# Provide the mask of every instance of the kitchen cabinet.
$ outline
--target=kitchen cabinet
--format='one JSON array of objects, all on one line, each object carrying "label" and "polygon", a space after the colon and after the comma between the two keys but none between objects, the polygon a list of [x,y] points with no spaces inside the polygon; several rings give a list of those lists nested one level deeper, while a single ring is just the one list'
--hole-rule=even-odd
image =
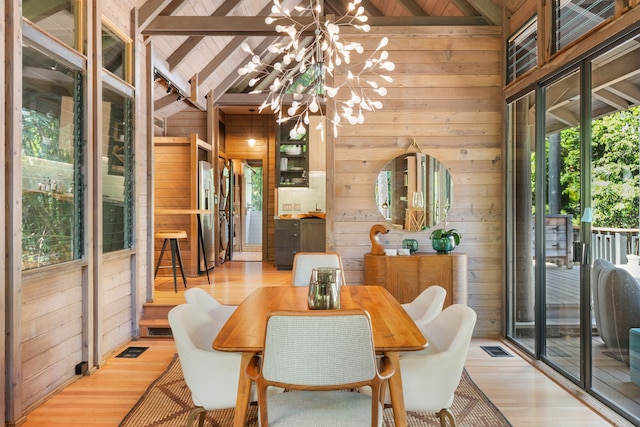
[{"label": "kitchen cabinet", "polygon": [[364,255],[364,284],[384,286],[400,303],[407,303],[412,301],[426,288],[433,285],[442,286],[447,292],[444,307],[453,304],[467,304],[467,255],[462,253],[441,254],[429,253],[418,253],[408,256],[397,256],[375,255],[368,253]]},{"label": "kitchen cabinet", "polygon": [[276,135],[276,185],[279,187],[308,187],[309,183],[309,128],[305,125],[305,133],[293,134],[291,132],[296,123],[293,121],[278,125]]},{"label": "kitchen cabinet", "polygon": [[325,236],[326,228],[324,219],[314,218],[305,218],[301,219],[275,219],[275,262],[277,270],[290,270],[293,266],[293,259],[296,253],[301,252],[325,252]]}]

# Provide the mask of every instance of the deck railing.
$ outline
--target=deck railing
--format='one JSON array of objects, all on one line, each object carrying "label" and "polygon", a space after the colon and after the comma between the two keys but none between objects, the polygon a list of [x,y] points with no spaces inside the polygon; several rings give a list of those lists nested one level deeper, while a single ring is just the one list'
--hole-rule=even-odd
[{"label": "deck railing", "polygon": [[[628,255],[640,256],[640,240],[639,235],[640,229],[627,229],[615,228],[593,227],[591,238],[591,251],[592,259],[604,259],[609,261],[614,264],[629,264]],[[574,229],[574,241],[578,241],[576,233],[576,229]]]}]

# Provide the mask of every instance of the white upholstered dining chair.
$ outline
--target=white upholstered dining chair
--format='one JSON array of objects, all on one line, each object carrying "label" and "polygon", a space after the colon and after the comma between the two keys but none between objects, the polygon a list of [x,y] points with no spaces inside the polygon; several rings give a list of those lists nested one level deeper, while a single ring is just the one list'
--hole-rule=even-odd
[{"label": "white upholstered dining chair", "polygon": [[427,324],[442,312],[447,292],[443,287],[436,285],[432,285],[423,290],[414,300],[408,303],[402,304],[402,306],[409,315],[419,327],[421,327]]},{"label": "white upholstered dining chair", "polygon": [[186,302],[189,304],[193,304],[198,306],[215,320],[221,324],[224,324],[234,311],[236,310],[237,306],[233,305],[223,305],[211,295],[203,289],[195,287],[186,290],[184,294]]},{"label": "white upholstered dining chair", "polygon": [[191,426],[195,419],[199,418],[199,426],[203,425],[205,411],[210,410],[235,407],[241,359],[241,355],[237,353],[219,352],[212,349],[212,343],[220,328],[220,323],[216,321],[196,305],[190,304],[181,304],[171,309],[168,318],[177,350],[180,363],[186,384],[191,392],[194,409],[190,411],[187,422],[187,426]]},{"label": "white upholstered dining chair", "polygon": [[[387,357],[382,357],[379,370],[376,359],[370,318],[365,310],[317,310],[310,312],[278,311],[271,313],[267,321],[263,356],[253,356],[246,373],[257,383],[260,427],[325,425],[334,427],[341,426],[382,426],[382,406],[381,398],[384,394],[387,380],[395,371]],[[266,391],[272,385],[294,390],[276,395],[267,396]],[[366,395],[350,390],[365,385],[371,386],[372,395]]]},{"label": "white upholstered dining chair", "polygon": [[292,274],[292,286],[308,286],[313,268],[326,267],[330,267],[339,268],[341,272],[341,277],[342,285],[346,285],[344,270],[340,256],[338,253],[330,252],[299,252],[294,256]]},{"label": "white upholstered dining chair", "polygon": [[[450,409],[454,399],[456,390],[460,382],[471,339],[477,316],[474,310],[464,304],[453,304],[445,309],[422,329],[428,341],[428,346],[426,350],[413,352],[409,351],[400,353],[400,371],[402,375],[402,386],[406,411],[430,412],[436,413],[440,421],[441,427],[446,427],[448,419],[451,427],[456,427],[455,417]],[[366,386],[359,390],[367,395],[371,392]],[[388,392],[385,398],[386,403],[390,403],[390,396]]]},{"label": "white upholstered dining chair", "polygon": [[411,411],[436,412],[442,427],[446,427],[448,418],[451,427],[456,425],[454,416],[450,409],[454,399],[454,394],[460,381],[477,317],[475,311],[466,305],[454,304],[444,309],[435,319],[424,326],[423,331],[428,341],[428,352],[402,352],[400,359],[400,369],[402,373],[402,384],[406,410]]}]

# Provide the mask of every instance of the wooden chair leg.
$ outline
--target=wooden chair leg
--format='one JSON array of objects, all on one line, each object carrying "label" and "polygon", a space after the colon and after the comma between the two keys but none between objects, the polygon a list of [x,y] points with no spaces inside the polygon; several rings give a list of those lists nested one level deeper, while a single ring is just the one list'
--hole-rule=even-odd
[{"label": "wooden chair leg", "polygon": [[453,414],[449,408],[445,408],[443,409],[437,413],[437,417],[439,418],[441,427],[447,427],[447,423],[446,421],[448,418],[450,427],[456,427],[456,424],[455,419]]},{"label": "wooden chair leg", "polygon": [[204,420],[206,412],[203,407],[196,407],[190,411],[188,417],[186,425],[187,427],[191,427],[196,418],[198,418],[198,426],[201,427],[204,425]]}]

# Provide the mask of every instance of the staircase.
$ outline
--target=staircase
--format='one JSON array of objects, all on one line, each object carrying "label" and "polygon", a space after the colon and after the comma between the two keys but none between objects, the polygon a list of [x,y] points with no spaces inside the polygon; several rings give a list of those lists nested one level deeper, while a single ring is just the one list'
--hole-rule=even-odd
[{"label": "staircase", "polygon": [[172,337],[170,326],[168,320],[168,312],[178,304],[167,304],[145,303],[143,307],[143,316],[140,322],[140,334],[141,338],[161,338]]}]

